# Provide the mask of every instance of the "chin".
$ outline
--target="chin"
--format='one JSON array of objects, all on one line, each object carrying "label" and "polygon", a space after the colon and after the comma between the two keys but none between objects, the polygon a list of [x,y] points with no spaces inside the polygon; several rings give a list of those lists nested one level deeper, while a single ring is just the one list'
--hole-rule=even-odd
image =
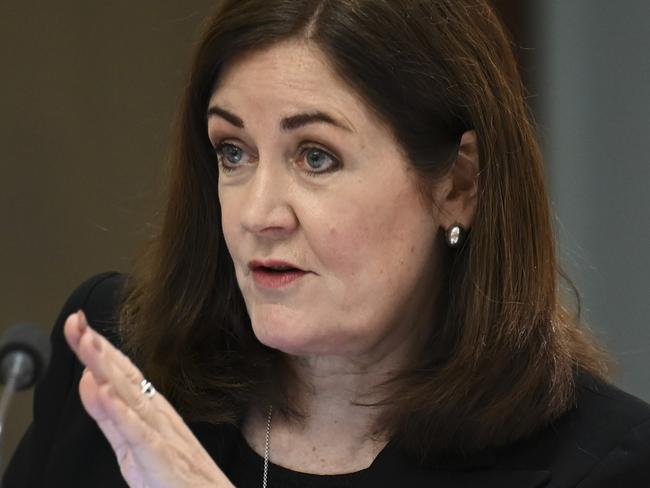
[{"label": "chin", "polygon": [[297,331],[286,324],[268,323],[257,324],[253,323],[253,331],[255,335],[260,342],[268,347],[293,355],[301,355],[316,352],[318,342],[312,335]]},{"label": "chin", "polygon": [[328,339],[327,335],[322,333],[323,329],[316,324],[301,320],[289,319],[289,317],[272,317],[266,316],[262,319],[257,319],[253,316],[251,321],[254,334],[261,343],[269,347],[291,355],[323,354],[331,352],[331,344],[326,343]]}]

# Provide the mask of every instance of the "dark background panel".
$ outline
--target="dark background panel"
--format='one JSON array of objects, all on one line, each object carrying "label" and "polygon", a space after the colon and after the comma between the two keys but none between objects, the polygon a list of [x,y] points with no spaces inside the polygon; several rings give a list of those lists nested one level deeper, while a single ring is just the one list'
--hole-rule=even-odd
[{"label": "dark background panel", "polygon": [[[156,224],[160,182],[169,145],[170,129],[192,48],[202,21],[214,6],[212,1],[151,0],[98,2],[71,0],[48,2],[24,0],[3,0],[0,4],[0,263],[3,278],[0,287],[1,330],[23,320],[51,326],[69,292],[84,279],[103,270],[127,270],[138,247]],[[31,393],[20,393],[12,404],[2,453],[10,453],[31,417]]]}]

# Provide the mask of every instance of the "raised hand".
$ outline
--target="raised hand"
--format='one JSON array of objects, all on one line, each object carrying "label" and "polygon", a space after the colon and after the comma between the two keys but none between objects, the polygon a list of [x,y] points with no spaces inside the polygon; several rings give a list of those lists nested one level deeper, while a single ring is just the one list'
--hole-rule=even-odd
[{"label": "raised hand", "polygon": [[138,368],[120,351],[88,325],[82,311],[69,316],[64,327],[64,333],[67,341],[80,360],[86,367],[80,383],[81,400],[87,412],[95,420],[114,450],[123,476],[131,488],[187,488],[202,487],[233,488],[232,484],[218,467],[174,409],[163,396],[148,386]]}]

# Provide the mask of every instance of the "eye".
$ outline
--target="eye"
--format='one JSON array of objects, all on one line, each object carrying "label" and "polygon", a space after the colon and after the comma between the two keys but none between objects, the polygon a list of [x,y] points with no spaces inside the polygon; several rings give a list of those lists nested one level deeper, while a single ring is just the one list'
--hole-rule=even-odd
[{"label": "eye", "polygon": [[338,159],[327,151],[319,147],[304,147],[301,152],[301,158],[304,162],[307,174],[314,176],[334,171],[336,171],[341,165]]},{"label": "eye", "polygon": [[247,155],[244,149],[232,143],[226,142],[222,142],[217,145],[214,150],[220,167],[226,172],[235,171],[237,166],[241,166],[248,163],[250,158]]}]

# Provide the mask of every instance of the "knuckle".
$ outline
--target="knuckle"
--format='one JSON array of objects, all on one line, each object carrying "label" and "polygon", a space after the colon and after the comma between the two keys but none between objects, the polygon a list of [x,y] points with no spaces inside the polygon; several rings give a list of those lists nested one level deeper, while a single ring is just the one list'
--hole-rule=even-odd
[{"label": "knuckle", "polygon": [[139,385],[142,380],[142,376],[138,370],[134,367],[131,367],[126,370],[125,374],[129,382]]},{"label": "knuckle", "polygon": [[165,450],[165,444],[160,436],[157,432],[150,428],[144,431],[142,437],[142,441],[144,445],[153,450],[160,452]]},{"label": "knuckle", "polygon": [[141,416],[147,412],[149,400],[143,396],[137,396],[134,400],[132,404],[132,409],[137,415]]}]

